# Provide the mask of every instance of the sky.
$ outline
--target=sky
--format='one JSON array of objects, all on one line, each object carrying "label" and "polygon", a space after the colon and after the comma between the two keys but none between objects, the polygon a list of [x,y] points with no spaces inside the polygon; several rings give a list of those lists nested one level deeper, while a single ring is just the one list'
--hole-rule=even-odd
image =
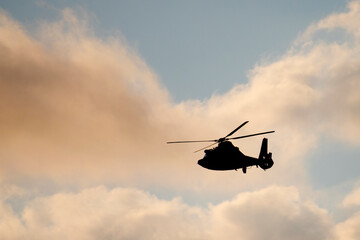
[{"label": "sky", "polygon": [[[0,182],[0,236],[5,239],[221,239],[310,239],[358,239],[360,235],[360,161],[360,94],[360,1],[334,1],[302,2],[274,1],[271,5],[265,1],[190,2],[138,1],[0,1],[0,9]],[[204,169],[195,163],[204,156],[202,152],[194,153],[202,144],[166,145],[167,140],[212,139],[224,136],[245,121],[250,122],[237,133],[242,135],[272,130],[277,132],[267,136],[275,164],[269,171],[250,167],[245,175],[240,171],[215,172]],[[256,157],[259,153],[262,136],[234,141],[245,154]]]}]

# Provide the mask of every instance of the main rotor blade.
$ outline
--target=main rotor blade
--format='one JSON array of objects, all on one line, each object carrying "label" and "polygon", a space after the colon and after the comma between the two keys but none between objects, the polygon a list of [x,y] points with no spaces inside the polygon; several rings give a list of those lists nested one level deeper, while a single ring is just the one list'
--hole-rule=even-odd
[{"label": "main rotor blade", "polygon": [[247,121],[245,122],[239,126],[226,136],[223,138],[226,138],[230,136],[240,129],[242,127],[250,121]]},{"label": "main rotor blade", "polygon": [[269,132],[265,132],[253,134],[241,136],[232,138],[227,138],[230,140],[245,138],[259,135],[267,134],[275,132],[276,131],[267,131]]},{"label": "main rotor blade", "polygon": [[194,152],[195,153],[208,148],[216,144],[217,142],[213,143],[212,144],[202,148]]},{"label": "main rotor blade", "polygon": [[182,143],[191,143],[206,142],[217,142],[217,140],[200,140],[198,141],[179,141],[167,142],[167,144]]}]

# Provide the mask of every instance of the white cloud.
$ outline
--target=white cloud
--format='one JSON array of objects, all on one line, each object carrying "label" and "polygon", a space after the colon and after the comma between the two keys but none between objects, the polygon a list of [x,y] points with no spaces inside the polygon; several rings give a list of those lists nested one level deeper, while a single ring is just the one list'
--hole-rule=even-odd
[{"label": "white cloud", "polygon": [[177,199],[169,201],[160,200],[154,196],[135,189],[127,189],[117,188],[110,191],[103,187],[86,189],[77,194],[67,193],[61,193],[48,197],[36,199],[25,208],[22,215],[22,219],[30,237],[41,239],[129,239],[181,239],[186,235],[190,239],[194,238],[202,232],[194,226],[198,226],[199,220],[202,216],[200,211],[196,208],[187,206]]},{"label": "white cloud", "polygon": [[18,218],[9,205],[7,205],[2,202],[0,204],[0,235],[1,235],[3,239],[22,239],[26,236],[24,227],[23,226],[20,219]]},{"label": "white cloud", "polygon": [[335,235],[336,239],[343,240],[352,240],[359,239],[360,235],[360,212],[357,212],[352,216],[347,219],[343,222],[338,224],[335,229]]},{"label": "white cloud", "polygon": [[214,228],[215,226],[216,240],[226,235],[225,239],[230,239],[240,235],[242,239],[283,239],[287,238],[296,239],[325,239],[330,236],[331,218],[327,211],[316,206],[311,202],[302,200],[296,188],[292,187],[282,187],[274,186],[258,191],[239,194],[236,198],[231,201],[222,203],[212,209],[212,214],[215,221]]},{"label": "white cloud", "polygon": [[25,233],[28,239],[161,239],[232,239],[236,238],[247,239],[282,239],[286,238],[297,239],[324,239],[329,236],[331,225],[331,218],[326,211],[316,206],[311,202],[303,201],[295,187],[287,187],[273,186],[254,192],[245,192],[238,195],[232,200],[213,205],[206,208],[189,206],[179,199],[165,200],[159,199],[155,196],[136,189],[116,188],[110,190],[104,187],[85,189],[77,193],[59,193],[51,196],[38,198],[26,203],[24,210],[17,216],[5,204],[6,211],[2,211],[2,217],[5,221],[0,222],[0,236],[12,236],[7,239],[22,239]]},{"label": "white cloud", "polygon": [[345,207],[358,206],[360,205],[360,187],[356,188],[348,195],[346,197],[343,201],[342,205]]},{"label": "white cloud", "polygon": [[360,239],[360,213],[359,209],[360,201],[360,188],[356,186],[356,188],[344,198],[341,205],[343,211],[347,214],[344,220],[337,225],[334,230],[335,235],[337,239],[343,240],[354,239]]}]

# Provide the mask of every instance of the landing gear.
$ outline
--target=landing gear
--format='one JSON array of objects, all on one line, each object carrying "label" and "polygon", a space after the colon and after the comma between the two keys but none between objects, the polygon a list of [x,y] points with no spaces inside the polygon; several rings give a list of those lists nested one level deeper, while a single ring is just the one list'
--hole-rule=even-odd
[{"label": "landing gear", "polygon": [[242,170],[245,175],[246,173],[247,168],[245,167],[243,167]]}]

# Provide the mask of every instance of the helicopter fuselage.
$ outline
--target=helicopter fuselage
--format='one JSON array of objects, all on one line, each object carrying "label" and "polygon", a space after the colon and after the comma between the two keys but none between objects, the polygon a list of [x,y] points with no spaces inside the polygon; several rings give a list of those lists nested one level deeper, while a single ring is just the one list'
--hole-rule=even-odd
[{"label": "helicopter fuselage", "polygon": [[256,158],[244,155],[242,152],[229,141],[225,141],[220,143],[216,148],[212,149],[204,150],[205,154],[204,158],[198,161],[198,164],[203,167],[212,170],[217,170],[221,171],[243,169],[244,174],[246,172],[246,168],[252,166],[259,166],[265,170],[272,167],[273,163],[271,157],[271,153],[267,154],[267,139],[264,139],[263,142],[262,147],[259,158]]},{"label": "helicopter fuselage", "polygon": [[241,168],[257,165],[256,163],[257,159],[252,157],[247,156],[242,154],[239,158],[234,156],[230,157],[223,158],[225,157],[214,158],[214,157],[210,158],[206,156],[202,159],[197,161],[200,166],[201,166],[210,170],[216,170],[221,171],[232,170],[243,169]]}]

